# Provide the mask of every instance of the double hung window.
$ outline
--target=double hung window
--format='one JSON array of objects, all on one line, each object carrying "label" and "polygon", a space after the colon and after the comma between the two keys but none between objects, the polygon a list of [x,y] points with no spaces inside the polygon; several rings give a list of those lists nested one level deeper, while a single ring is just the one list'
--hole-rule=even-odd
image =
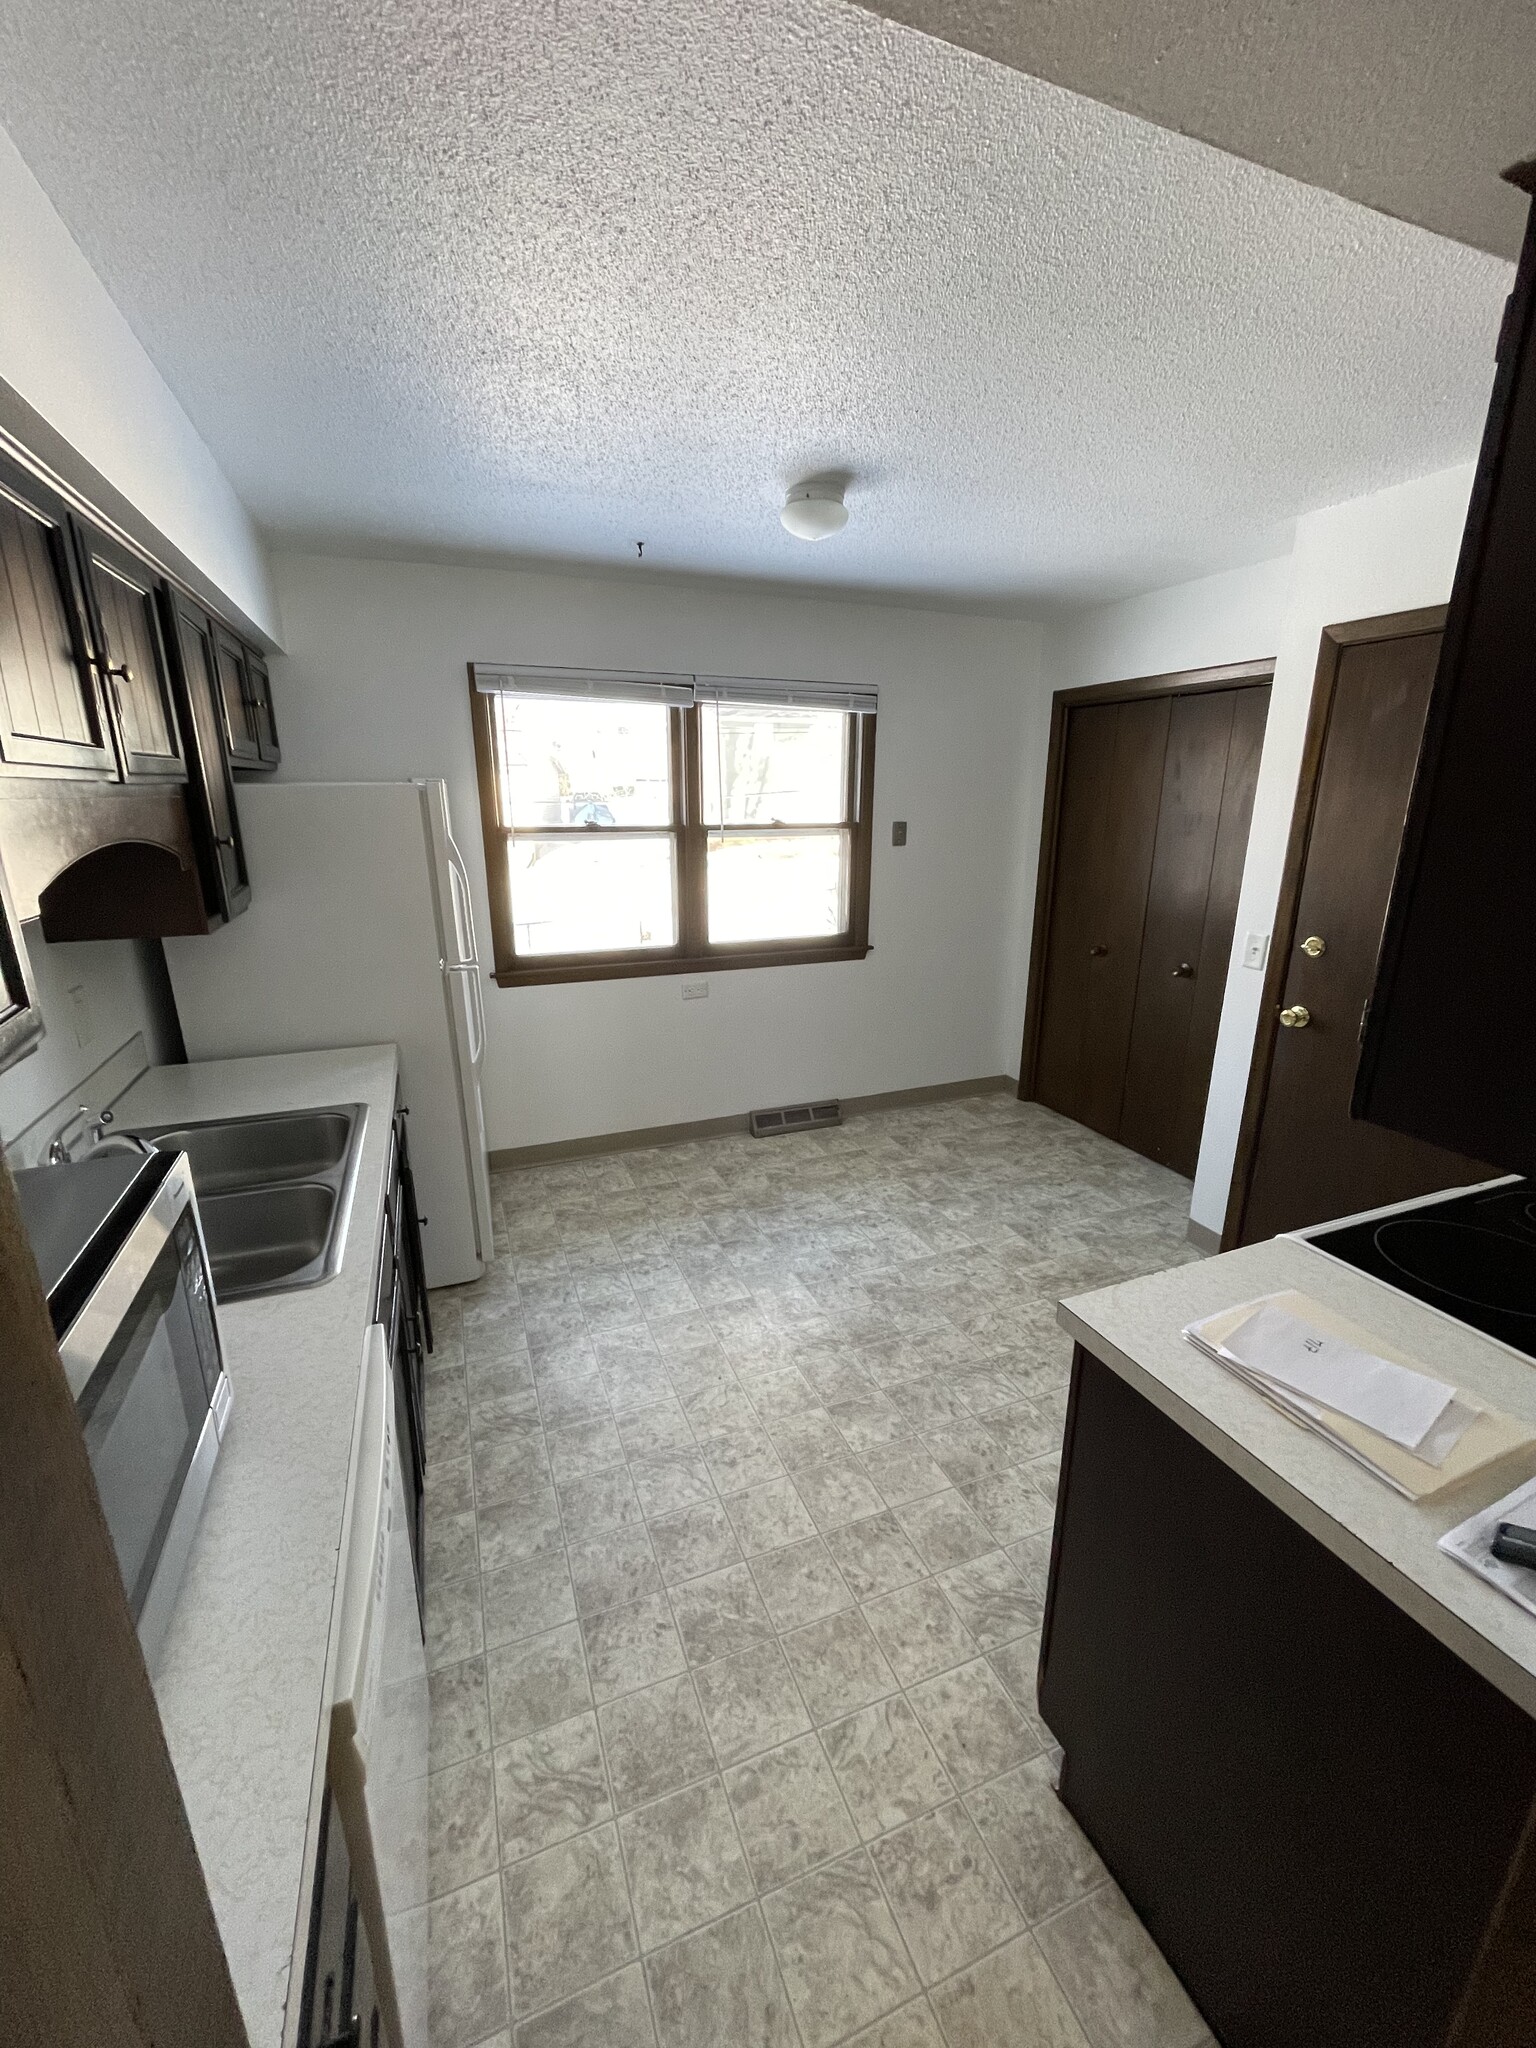
[{"label": "double hung window", "polygon": [[867,951],[870,830],[875,718],[873,694],[816,685],[497,668],[477,663],[470,672],[498,978],[504,984],[859,958]]}]

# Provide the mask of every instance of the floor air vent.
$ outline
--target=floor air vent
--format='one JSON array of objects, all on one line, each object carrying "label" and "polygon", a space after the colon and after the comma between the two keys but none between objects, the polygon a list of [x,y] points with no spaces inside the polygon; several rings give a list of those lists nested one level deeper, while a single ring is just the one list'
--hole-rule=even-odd
[{"label": "floor air vent", "polygon": [[749,1115],[749,1130],[754,1137],[765,1137],[800,1130],[825,1127],[840,1124],[842,1120],[841,1104],[835,1100],[754,1111]]}]

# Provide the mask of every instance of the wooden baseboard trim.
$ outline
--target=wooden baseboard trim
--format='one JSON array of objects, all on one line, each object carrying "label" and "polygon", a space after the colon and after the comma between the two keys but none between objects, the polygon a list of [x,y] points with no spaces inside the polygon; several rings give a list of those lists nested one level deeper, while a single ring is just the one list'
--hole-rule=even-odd
[{"label": "wooden baseboard trim", "polygon": [[1188,1221],[1186,1233],[1188,1241],[1207,1254],[1218,1254],[1221,1249],[1221,1233],[1192,1219]]},{"label": "wooden baseboard trim", "polygon": [[[732,1133],[746,1133],[748,1113],[582,1137],[522,1147],[491,1149],[487,1158],[493,1172],[611,1152],[644,1149],[687,1142]],[[1001,1074],[841,1099],[845,1117],[877,1110],[905,1107],[1013,1090],[1017,1084],[1012,1076]]]}]

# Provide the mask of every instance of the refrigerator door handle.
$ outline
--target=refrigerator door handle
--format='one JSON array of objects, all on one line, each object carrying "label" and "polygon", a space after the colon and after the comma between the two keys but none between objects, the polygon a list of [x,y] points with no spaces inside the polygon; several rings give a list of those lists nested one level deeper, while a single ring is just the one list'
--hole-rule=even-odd
[{"label": "refrigerator door handle", "polygon": [[470,956],[477,954],[472,903],[467,872],[462,856],[450,832],[446,836],[446,846],[456,923],[460,927],[455,933]]},{"label": "refrigerator door handle", "polygon": [[479,1069],[484,1049],[485,1025],[479,966],[478,961],[471,961],[445,963],[445,973],[464,975],[472,995],[471,1016],[473,1022],[470,1062],[474,1068]]},{"label": "refrigerator door handle", "polygon": [[470,985],[474,993],[477,1022],[477,1041],[473,1062],[477,1074],[481,1066],[486,1042],[486,1025],[482,976],[478,970],[471,979]]}]

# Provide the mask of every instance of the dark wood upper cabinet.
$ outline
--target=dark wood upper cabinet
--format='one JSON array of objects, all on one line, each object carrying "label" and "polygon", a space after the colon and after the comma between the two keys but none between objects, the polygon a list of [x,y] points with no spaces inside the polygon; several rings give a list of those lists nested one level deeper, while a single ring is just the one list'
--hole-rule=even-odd
[{"label": "dark wood upper cabinet", "polygon": [[247,648],[245,652],[252,713],[256,724],[260,765],[264,771],[275,769],[280,762],[281,752],[272,700],[269,672],[264,658],[254,650]]},{"label": "dark wood upper cabinet", "polygon": [[226,921],[248,906],[250,893],[231,770],[225,746],[217,653],[217,630],[201,607],[166,586],[160,596],[178,713],[186,739],[189,767],[188,799],[202,871],[204,895],[212,922]]},{"label": "dark wood upper cabinet", "polygon": [[266,772],[278,766],[280,751],[271,700],[270,682],[264,658],[221,627],[216,629],[215,642],[219,701],[223,723],[225,747],[232,768],[241,773]]},{"label": "dark wood upper cabinet", "polygon": [[61,500],[14,465],[0,459],[0,767],[11,774],[113,778],[118,773],[113,738],[90,658],[85,606],[71,516]]},{"label": "dark wood upper cabinet", "polygon": [[154,573],[129,552],[105,537],[82,527],[79,531],[93,657],[118,739],[124,779],[185,780],[188,770],[177,714],[166,647],[162,635]]},{"label": "dark wood upper cabinet", "polygon": [[252,705],[244,647],[232,634],[220,627],[215,627],[214,643],[218,699],[223,728],[225,750],[232,767],[239,769],[259,768],[261,764],[259,733]]},{"label": "dark wood upper cabinet", "polygon": [[[1448,614],[1354,1091],[1353,1112],[1363,1119],[1520,1172],[1536,1172],[1536,1066],[1531,1052],[1536,976],[1530,933],[1536,924],[1536,215],[1533,209],[1501,337],[1495,384]],[[1511,176],[1536,191],[1536,161]]]},{"label": "dark wood upper cabinet", "polygon": [[144,558],[68,504],[21,465],[0,458],[0,843],[20,917],[39,917],[49,941],[195,934],[213,929],[244,909],[251,895],[237,819],[233,766],[269,769],[278,759],[264,664]]}]

